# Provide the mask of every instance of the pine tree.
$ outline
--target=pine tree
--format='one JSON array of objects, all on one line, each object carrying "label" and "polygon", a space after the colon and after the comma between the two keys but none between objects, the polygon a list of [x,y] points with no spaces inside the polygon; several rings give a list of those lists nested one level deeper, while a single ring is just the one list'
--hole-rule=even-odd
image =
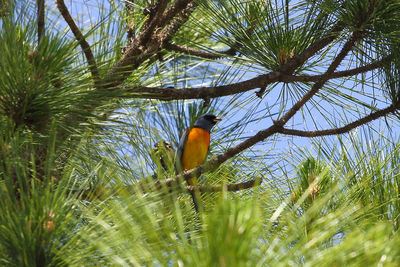
[{"label": "pine tree", "polygon": [[[400,2],[393,0],[246,1],[232,0],[83,1],[1,0],[0,12],[0,266],[208,266],[369,265],[395,266],[400,260],[398,244],[400,164],[397,125],[400,106],[399,49]],[[208,160],[197,168],[176,175],[175,154],[181,134],[203,113],[219,114],[224,119],[213,131]],[[200,191],[200,213],[194,212],[189,191]],[[200,183],[195,188],[182,182],[191,175],[198,175]]]}]

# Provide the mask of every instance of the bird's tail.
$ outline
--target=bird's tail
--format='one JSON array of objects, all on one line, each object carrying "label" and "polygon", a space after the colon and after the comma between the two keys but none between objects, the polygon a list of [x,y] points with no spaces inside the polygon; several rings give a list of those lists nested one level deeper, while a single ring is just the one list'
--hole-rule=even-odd
[{"label": "bird's tail", "polygon": [[[198,190],[193,190],[191,191],[190,191],[193,201],[195,210],[198,214],[199,210],[199,207],[197,199],[198,199],[199,194]],[[192,186],[196,186],[197,184],[197,179],[192,177],[188,179],[187,180],[187,184]]]},{"label": "bird's tail", "polygon": [[195,191],[190,191],[193,201],[195,210],[198,214],[199,210],[199,208],[196,195],[197,195],[197,192]]}]

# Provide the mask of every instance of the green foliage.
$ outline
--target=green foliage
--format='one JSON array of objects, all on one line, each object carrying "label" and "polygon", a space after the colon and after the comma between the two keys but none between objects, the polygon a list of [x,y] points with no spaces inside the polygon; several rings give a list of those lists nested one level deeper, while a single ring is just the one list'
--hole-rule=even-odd
[{"label": "green foliage", "polygon": [[[237,192],[219,192],[213,199],[202,198],[202,201],[211,201],[212,210],[196,215],[191,206],[191,200],[189,194],[164,190],[143,193],[142,189],[132,187],[129,191],[121,190],[124,186],[117,183],[104,194],[102,199],[85,208],[83,212],[87,216],[85,225],[76,232],[76,236],[61,249],[59,255],[68,255],[67,262],[75,267],[82,264],[114,266],[112,265],[157,265],[182,264],[192,266],[223,266],[306,265],[315,266],[323,263],[356,266],[362,263],[393,265],[399,260],[397,225],[399,199],[395,185],[399,179],[397,174],[399,146],[383,155],[382,151],[394,148],[389,146],[368,153],[354,154],[354,158],[343,157],[336,164],[326,159],[309,158],[298,166],[298,172],[289,180],[293,191],[280,184],[282,177],[270,181],[251,194],[239,196]],[[121,179],[109,172],[108,178]],[[214,176],[218,181],[218,172]]]},{"label": "green foliage", "polygon": [[1,208],[0,219],[0,259],[1,265],[8,266],[60,266],[65,261],[57,256],[57,251],[70,238],[69,233],[73,233],[77,223],[77,218],[72,209],[75,202],[76,196],[69,191],[73,182],[66,169],[64,176],[54,176],[56,168],[54,148],[51,144],[43,164],[39,164],[38,160],[43,160],[37,156],[39,146],[31,143],[32,141],[23,136],[16,136],[9,142],[2,142],[0,173],[0,204]]},{"label": "green foliage", "polygon": [[[222,191],[201,193],[199,200],[203,211],[195,214],[190,196],[183,186],[156,186],[156,182],[175,176],[174,151],[184,130],[192,124],[201,113],[212,112],[224,118],[213,130],[209,158],[225,151],[262,129],[304,95],[313,84],[306,82],[268,86],[263,99],[248,93],[205,101],[181,100],[168,102],[146,99],[125,99],[124,89],[139,85],[160,87],[171,86],[195,87],[233,83],[279,68],[311,44],[324,38],[333,25],[341,25],[344,29],[327,49],[312,57],[295,71],[296,76],[318,74],[325,70],[350,32],[359,30],[363,37],[341,65],[352,68],[390,56],[394,59],[378,73],[354,78],[345,77],[328,82],[301,112],[301,121],[293,120],[290,126],[339,126],[385,104],[399,101],[399,1],[366,1],[356,0],[334,1],[214,1],[198,0],[193,14],[172,40],[177,44],[191,46],[213,52],[233,47],[236,53],[216,62],[165,50],[146,61],[129,76],[121,87],[105,90],[94,82],[78,43],[57,24],[58,17],[46,8],[46,23],[50,25],[39,43],[36,35],[35,6],[29,1],[0,1],[0,33],[0,265],[9,266],[316,266],[324,265],[351,266],[369,265],[396,266],[400,260],[399,237],[400,144],[390,133],[381,133],[382,125],[373,124],[366,131],[334,138],[337,143],[321,138],[313,140],[312,152],[304,152],[297,138],[288,140],[276,135],[224,162],[217,170],[203,173],[198,179],[201,185],[222,185]],[[147,1],[132,1],[134,13],[124,10],[125,1],[98,1],[97,15],[78,23],[91,46],[102,78],[120,58],[126,45],[126,22],[135,21],[134,34],[139,34],[149,17],[143,10],[148,5]],[[240,191],[227,191],[226,184],[262,180],[262,185]],[[387,116],[387,128],[398,126],[393,116]],[[368,14],[371,3],[376,5],[374,12]],[[91,2],[84,1],[82,7],[91,7]],[[311,119],[310,125],[302,122]]]}]

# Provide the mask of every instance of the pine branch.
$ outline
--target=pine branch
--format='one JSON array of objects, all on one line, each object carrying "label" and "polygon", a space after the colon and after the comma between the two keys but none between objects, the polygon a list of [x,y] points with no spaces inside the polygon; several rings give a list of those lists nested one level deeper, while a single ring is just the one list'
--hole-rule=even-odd
[{"label": "pine branch", "polygon": [[281,67],[281,71],[288,75],[292,74],[295,70],[297,68],[306,62],[307,60],[336,39],[338,35],[343,29],[344,27],[342,23],[338,23],[330,29],[326,36],[317,41],[312,44],[302,52],[294,57]]},{"label": "pine branch", "polygon": [[[325,73],[320,75],[304,76],[288,75],[279,70],[268,74],[260,75],[254,78],[248,80],[227,85],[207,87],[189,88],[177,88],[169,87],[165,88],[159,87],[136,87],[132,88],[126,87],[121,87],[117,90],[124,90],[128,98],[144,98],[164,100],[191,99],[196,99],[213,98],[231,95],[248,91],[258,88],[265,88],[266,86],[275,82],[284,82],[288,83],[293,82],[316,82],[322,79],[331,79],[352,76],[379,68],[392,59],[392,56],[388,56],[381,60],[354,69],[329,73]],[[202,57],[209,58],[216,56],[220,57],[219,55],[207,52],[200,51]]]},{"label": "pine branch", "polygon": [[102,83],[104,88],[114,88],[119,85],[130,75],[132,71],[136,69],[147,60],[151,58],[160,50],[161,44],[159,38],[152,38],[156,28],[161,29],[165,27],[165,25],[160,25],[160,21],[165,10],[170,0],[159,0],[156,4],[148,6],[145,10],[149,17],[138,36],[126,49],[122,57],[110,70],[105,77]]},{"label": "pine branch", "polygon": [[[258,186],[262,184],[262,179],[257,178],[248,181],[232,184],[201,185],[195,186],[188,185],[184,186],[183,183],[176,183],[177,180],[170,179],[162,180],[157,180],[156,183],[150,185],[145,182],[141,182],[140,184],[128,185],[126,189],[129,191],[133,188],[139,186],[143,192],[148,192],[156,190],[161,190],[166,187],[171,189],[182,189],[191,192],[197,191],[202,193],[209,192],[220,192],[224,191],[235,192],[243,190],[252,188]],[[101,186],[98,188],[93,188],[79,189],[67,190],[67,195],[78,195],[80,199],[85,199],[100,198],[105,192],[105,188]]]},{"label": "pine branch", "polygon": [[[234,147],[227,149],[224,153],[213,158],[204,164],[190,170],[184,172],[168,180],[172,183],[183,179],[186,180],[193,176],[200,176],[205,170],[212,171],[224,162],[245,150],[273,135],[280,132],[289,119],[293,117],[300,108],[316,93],[325,84],[328,79],[327,76],[335,71],[335,70],[352,48],[355,43],[362,35],[360,31],[356,31],[351,35],[350,39],[346,42],[338,55],[329,66],[328,69],[322,79],[316,82],[312,88],[287,112],[286,112],[282,118],[276,121],[273,121],[273,125],[266,129],[260,131],[255,135],[238,144]],[[304,54],[308,54],[312,49],[306,49],[305,52],[301,53],[298,59],[294,59],[295,62],[302,64],[301,62]],[[290,61],[283,67],[290,70],[287,66],[295,65]],[[314,47],[316,53],[318,50],[319,45],[313,45],[309,47]]]},{"label": "pine branch", "polygon": [[274,82],[278,82],[281,72],[277,71],[262,75],[245,81],[219,86],[191,88],[177,88],[169,87],[165,88],[159,87],[136,87],[132,88],[126,87],[120,87],[114,90],[123,90],[127,94],[127,98],[140,98],[155,99],[166,100],[189,99],[197,99],[212,98],[230,95],[248,91]]},{"label": "pine branch", "polygon": [[90,46],[77,26],[75,22],[71,16],[64,2],[64,0],[57,0],[57,6],[61,14],[73,33],[76,39],[79,43],[83,51],[89,65],[89,70],[90,68],[91,73],[95,80],[96,82],[99,78],[99,73],[98,71],[96,62],[92,52]]},{"label": "pine branch", "polygon": [[[155,40],[150,44],[146,44],[142,43],[146,38],[140,36],[149,34],[148,26],[140,35],[134,43],[132,43],[123,56],[109,72],[104,80],[104,86],[107,88],[114,88],[121,84],[130,73],[130,72],[138,67],[146,60],[150,58],[161,48],[162,44]],[[339,23],[333,27],[326,36],[312,44],[300,54],[294,57],[281,67],[278,72],[272,72],[272,73],[259,76],[258,78],[274,76],[280,73],[290,74],[298,67],[302,65],[305,61],[334,40],[339,32],[343,29],[343,25]],[[190,94],[191,96],[185,96],[185,98],[175,98],[168,95],[168,92],[154,89],[152,88],[136,87],[128,89],[124,88],[123,89],[131,93],[137,93],[142,92],[145,94],[137,97],[167,100],[197,98],[204,98],[208,96],[196,97],[196,95],[202,94],[205,92],[195,93],[193,89]],[[172,25],[171,28],[164,34],[160,41],[167,42],[172,35],[172,32],[181,24],[177,23]],[[246,89],[240,91],[247,91],[256,88],[265,87],[267,84],[262,83],[257,85],[254,87],[249,87]],[[230,95],[225,93],[215,93],[213,97],[228,95]],[[236,83],[238,84],[226,85],[227,88],[240,85],[242,83]],[[210,88],[206,90],[207,92],[214,90]],[[176,92],[175,96],[181,95],[177,92]],[[160,94],[158,96],[153,94]]]},{"label": "pine branch", "polygon": [[287,123],[287,121],[293,117],[301,107],[305,105],[325,84],[329,80],[328,76],[333,73],[339,65],[347,55],[353,47],[356,41],[361,37],[361,32],[356,30],[352,35],[348,41],[344,45],[342,49],[330,65],[325,73],[299,101],[285,114],[282,118],[275,122],[276,125],[281,126]]}]

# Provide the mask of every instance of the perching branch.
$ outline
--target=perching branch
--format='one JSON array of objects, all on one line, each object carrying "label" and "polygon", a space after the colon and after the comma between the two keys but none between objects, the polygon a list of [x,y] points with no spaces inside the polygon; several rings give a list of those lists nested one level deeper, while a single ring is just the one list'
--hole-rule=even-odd
[{"label": "perching branch", "polygon": [[84,53],[88,63],[92,75],[96,81],[99,79],[99,73],[97,67],[97,65],[89,44],[88,43],[85,39],[83,35],[75,23],[68,10],[64,2],[64,0],[57,0],[56,2],[59,10],[61,14],[73,33],[76,39],[79,43]]},{"label": "perching branch", "polygon": [[[140,190],[144,192],[147,192],[155,190],[161,190],[164,188],[170,188],[169,190],[175,189],[179,189],[189,191],[195,191],[203,193],[206,192],[220,192],[224,191],[235,192],[243,190],[248,189],[261,185],[262,179],[257,178],[244,182],[237,183],[233,184],[227,184],[207,185],[189,186],[191,185],[184,186],[183,183],[178,183],[177,184],[175,180],[174,183],[170,183],[166,182],[168,180],[158,180],[155,184],[151,185],[147,185],[143,183],[133,185],[129,185],[127,188],[128,191],[139,186]],[[67,190],[67,194],[78,195],[80,199],[87,199],[98,198],[105,193],[105,188],[99,187],[100,188],[95,188],[77,189]]]},{"label": "perching branch", "polygon": [[252,188],[256,186],[258,186],[262,183],[262,179],[254,179],[249,181],[233,184],[220,185],[222,184],[215,185],[207,185],[189,186],[185,186],[188,191],[209,192],[220,192],[225,190],[227,191],[234,192],[238,191]]},{"label": "perching branch", "polygon": [[255,179],[244,182],[233,184],[228,184],[224,185],[220,184],[214,185],[205,185],[189,186],[191,185],[184,186],[180,179],[169,178],[164,180],[157,180],[152,187],[148,187],[144,184],[139,184],[143,191],[151,190],[154,185],[157,190],[159,190],[166,187],[171,188],[179,187],[189,191],[210,192],[220,192],[224,190],[233,192],[251,188],[257,186],[258,186],[262,183],[262,179]]},{"label": "perching branch", "polygon": [[40,41],[43,35],[44,35],[45,23],[45,0],[37,0],[37,16],[38,22],[37,20],[38,34],[38,43],[40,43]]}]

